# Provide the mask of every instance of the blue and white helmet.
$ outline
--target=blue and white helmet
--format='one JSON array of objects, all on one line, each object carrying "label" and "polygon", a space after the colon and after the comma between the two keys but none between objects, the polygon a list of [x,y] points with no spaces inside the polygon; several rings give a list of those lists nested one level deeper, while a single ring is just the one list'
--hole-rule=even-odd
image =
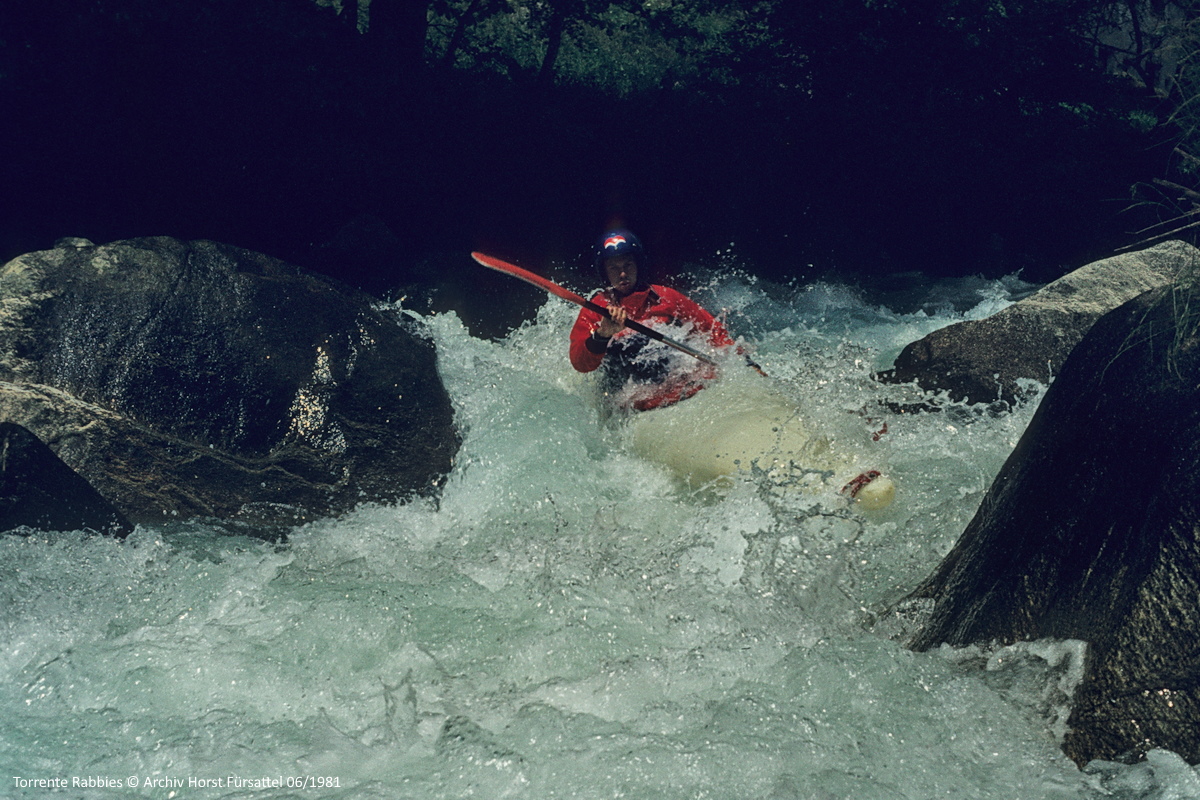
[{"label": "blue and white helmet", "polygon": [[[604,233],[599,239],[595,248],[593,264],[603,283],[608,281],[604,268],[605,259],[618,256],[627,256],[633,258],[638,265],[639,273],[645,272],[646,266],[646,255],[642,244],[636,235],[625,229],[616,229]],[[639,280],[645,280],[645,276],[639,274]]]}]

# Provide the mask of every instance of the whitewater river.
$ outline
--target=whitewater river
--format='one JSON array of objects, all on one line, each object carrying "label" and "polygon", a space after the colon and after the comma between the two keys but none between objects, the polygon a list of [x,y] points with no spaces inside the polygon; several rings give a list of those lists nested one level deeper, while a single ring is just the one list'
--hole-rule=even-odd
[{"label": "whitewater river", "polygon": [[619,428],[598,414],[592,378],[574,373],[566,360],[566,335],[577,309],[553,298],[532,321],[498,342],[473,337],[454,314],[396,308],[436,342],[443,378],[453,398],[465,442],[439,502],[370,507],[301,528],[284,544],[268,544],[204,522],[140,528],[123,543],[68,534],[0,538],[0,796],[96,798],[468,798],[795,799],[1178,798],[1200,796],[1197,773],[1170,752],[1157,751],[1142,765],[1093,764],[1081,771],[1058,750],[1084,645],[1045,641],[1003,650],[910,652],[900,644],[907,622],[883,613],[935,567],[964,528],[1036,408],[1038,396],[1008,415],[951,406],[937,414],[892,414],[879,402],[914,400],[911,389],[879,386],[870,379],[904,344],[952,321],[990,314],[1030,288],[1017,281],[962,280],[871,298],[836,284],[773,286],[728,272],[679,282],[711,309],[726,309],[728,325],[815,426],[885,468],[900,488],[888,510],[864,516],[834,490],[796,496],[761,478],[719,490],[690,488],[626,448]]}]

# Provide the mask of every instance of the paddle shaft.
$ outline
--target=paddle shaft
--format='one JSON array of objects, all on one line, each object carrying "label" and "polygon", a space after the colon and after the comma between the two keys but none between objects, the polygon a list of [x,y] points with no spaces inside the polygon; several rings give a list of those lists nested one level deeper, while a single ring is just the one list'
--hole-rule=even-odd
[{"label": "paddle shaft", "polygon": [[[496,258],[474,251],[471,256],[483,266],[510,275],[547,291],[559,297],[611,319],[610,315],[606,308],[594,303],[543,277],[517,266]],[[709,364],[717,364],[713,359],[689,346],[668,337],[634,320],[626,319],[624,326]]]}]

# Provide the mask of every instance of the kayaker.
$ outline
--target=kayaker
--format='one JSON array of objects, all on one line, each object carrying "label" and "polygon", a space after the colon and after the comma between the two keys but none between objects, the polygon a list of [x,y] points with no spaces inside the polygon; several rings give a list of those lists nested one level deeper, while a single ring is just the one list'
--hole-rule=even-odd
[{"label": "kayaker", "polygon": [[644,335],[623,327],[627,318],[652,326],[663,324],[683,325],[703,335],[714,349],[735,345],[722,323],[697,303],[675,289],[651,283],[645,251],[639,239],[629,230],[614,230],[605,233],[596,244],[593,262],[601,282],[607,286],[592,297],[592,302],[609,310],[610,319],[586,308],[581,310],[570,334],[570,361],[576,370],[587,373],[602,368],[602,389],[620,408],[642,411],[673,404],[692,396],[717,374],[712,366],[696,361],[681,365],[663,348],[649,346],[654,342]]}]

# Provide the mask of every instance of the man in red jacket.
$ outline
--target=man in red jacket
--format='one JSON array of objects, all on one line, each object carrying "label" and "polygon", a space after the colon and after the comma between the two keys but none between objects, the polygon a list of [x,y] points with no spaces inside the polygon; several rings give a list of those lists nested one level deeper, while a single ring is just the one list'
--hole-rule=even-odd
[{"label": "man in red jacket", "polygon": [[714,349],[734,345],[723,325],[693,300],[670,288],[649,283],[643,246],[636,236],[627,230],[614,230],[602,236],[596,248],[594,263],[601,279],[609,286],[592,297],[592,302],[609,310],[608,318],[586,308],[581,311],[570,334],[570,360],[576,371],[590,372],[603,367],[603,390],[621,408],[642,411],[669,405],[692,396],[717,374],[711,366],[691,360],[682,367],[673,361],[671,353],[644,335],[623,327],[629,319],[654,327],[661,325],[683,325],[705,336]]}]

